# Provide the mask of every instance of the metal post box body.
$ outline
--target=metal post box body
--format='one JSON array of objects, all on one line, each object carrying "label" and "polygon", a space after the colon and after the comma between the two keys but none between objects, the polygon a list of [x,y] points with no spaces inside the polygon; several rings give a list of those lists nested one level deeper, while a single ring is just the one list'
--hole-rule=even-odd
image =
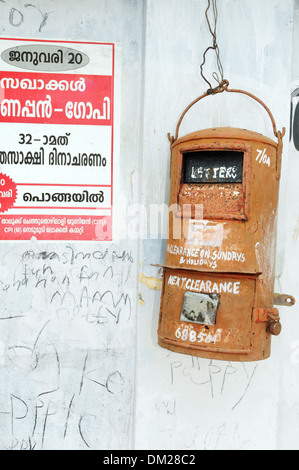
[{"label": "metal post box body", "polygon": [[277,207],[278,202],[281,150],[279,143],[252,131],[233,128],[215,128],[195,132],[174,141],[171,146],[171,169],[169,227],[165,256],[158,336],[158,345],[177,352],[214,359],[238,361],[255,361],[269,358],[271,337],[269,330],[269,320],[278,312],[273,307],[274,295]]}]

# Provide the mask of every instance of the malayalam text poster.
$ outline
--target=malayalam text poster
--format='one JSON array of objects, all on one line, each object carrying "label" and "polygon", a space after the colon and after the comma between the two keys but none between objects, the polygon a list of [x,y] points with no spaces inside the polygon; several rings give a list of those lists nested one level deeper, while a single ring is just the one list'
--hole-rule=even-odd
[{"label": "malayalam text poster", "polygon": [[33,237],[39,240],[112,240],[114,161],[116,66],[115,43],[62,42],[16,39],[0,39],[0,46],[0,220],[0,240],[27,240]]}]

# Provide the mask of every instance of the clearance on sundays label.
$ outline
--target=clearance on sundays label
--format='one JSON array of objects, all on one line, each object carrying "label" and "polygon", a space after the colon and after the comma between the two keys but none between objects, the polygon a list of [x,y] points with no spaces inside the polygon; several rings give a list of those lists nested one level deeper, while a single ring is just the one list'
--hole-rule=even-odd
[{"label": "clearance on sundays label", "polygon": [[27,240],[33,237],[40,240],[113,240],[113,200],[115,136],[115,93],[119,88],[118,77],[116,45],[103,43],[61,42],[14,39],[0,39],[0,127],[1,131],[0,150],[0,240]]}]

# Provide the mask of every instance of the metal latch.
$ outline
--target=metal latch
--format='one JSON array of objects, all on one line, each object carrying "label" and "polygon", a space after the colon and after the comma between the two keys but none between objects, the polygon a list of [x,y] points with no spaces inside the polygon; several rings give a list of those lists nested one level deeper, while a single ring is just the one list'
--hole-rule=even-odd
[{"label": "metal latch", "polygon": [[281,330],[281,326],[279,314],[278,309],[274,308],[253,308],[252,320],[257,323],[264,322],[269,322],[269,326],[268,329],[270,333],[271,334],[277,336],[280,334]]},{"label": "metal latch", "polygon": [[[269,322],[268,332],[273,335],[278,336],[280,333],[282,328],[281,326],[279,313],[277,308],[253,308],[252,321],[257,323],[262,322]],[[274,293],[274,304],[282,306],[293,306],[295,303],[295,299],[292,295],[280,294]]]}]

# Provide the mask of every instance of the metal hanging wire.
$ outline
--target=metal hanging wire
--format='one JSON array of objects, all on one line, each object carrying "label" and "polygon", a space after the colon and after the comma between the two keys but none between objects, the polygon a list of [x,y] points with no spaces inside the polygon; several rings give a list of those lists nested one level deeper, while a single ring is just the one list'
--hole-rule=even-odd
[{"label": "metal hanging wire", "polygon": [[[203,63],[200,65],[201,75],[204,80],[209,86],[210,88],[203,94],[190,103],[185,109],[181,115],[177,124],[175,135],[171,136],[168,132],[168,138],[170,142],[170,146],[174,145],[178,138],[179,130],[182,120],[191,107],[204,98],[219,93],[225,92],[242,94],[248,96],[262,105],[267,112],[271,120],[274,134],[278,138],[277,167],[277,179],[280,178],[280,162],[282,150],[282,140],[286,131],[285,127],[282,128],[282,132],[277,130],[274,118],[269,108],[256,96],[246,91],[238,89],[232,89],[228,88],[229,84],[228,80],[224,79],[223,71],[223,67],[221,62],[219,48],[217,42],[217,37],[216,33],[218,17],[217,0],[212,0],[212,4],[214,19],[214,29],[212,29],[208,14],[208,12],[211,6],[211,0],[208,0],[208,6],[205,12],[205,14],[208,26],[213,39],[213,45],[208,47],[203,54]],[[203,70],[206,60],[206,55],[209,50],[214,50],[216,55],[216,60],[218,71],[218,73],[214,71],[212,75],[218,84],[214,89],[212,85],[204,75]]]},{"label": "metal hanging wire", "polygon": [[[200,67],[200,71],[201,75],[204,80],[209,86],[208,93],[211,94],[218,90],[223,86],[224,82],[228,82],[224,80],[223,69],[222,63],[221,63],[219,47],[217,41],[217,25],[218,17],[217,0],[208,0],[208,6],[205,11],[205,15],[209,30],[212,36],[213,41],[213,45],[208,47],[203,54],[203,61]],[[214,80],[218,83],[217,87],[213,88],[211,83],[205,76],[203,70],[204,66],[206,62],[206,55],[210,50],[214,50],[216,55],[216,61],[218,72],[213,72],[212,77],[213,75]],[[214,21],[214,28],[212,28],[211,23],[209,17],[209,10],[211,7],[212,2],[212,9]]]},{"label": "metal hanging wire", "polygon": [[[246,91],[238,89],[230,89],[228,80],[224,79],[223,67],[221,61],[219,47],[217,43],[217,33],[216,35],[218,17],[217,0],[208,0],[208,5],[205,11],[205,14],[209,30],[213,39],[213,45],[208,47],[203,54],[203,61],[200,67],[201,75],[205,82],[209,85],[209,89],[203,94],[190,103],[183,112],[178,122],[176,129],[175,136],[167,135],[171,145],[178,139],[179,129],[182,121],[185,115],[193,105],[202,99],[210,95],[214,95],[225,91],[231,93],[238,93],[249,96],[263,106],[267,112],[271,120],[274,134],[278,139],[280,145],[282,145],[282,139],[285,134],[285,127],[281,131],[277,131],[275,120],[269,108],[256,96]],[[218,84],[217,86],[213,88],[211,83],[204,75],[203,69],[206,62],[206,56],[209,50],[214,50],[216,55],[216,60],[218,72],[213,72],[212,76]],[[214,28],[212,28],[208,13],[211,5],[214,19]]]}]

